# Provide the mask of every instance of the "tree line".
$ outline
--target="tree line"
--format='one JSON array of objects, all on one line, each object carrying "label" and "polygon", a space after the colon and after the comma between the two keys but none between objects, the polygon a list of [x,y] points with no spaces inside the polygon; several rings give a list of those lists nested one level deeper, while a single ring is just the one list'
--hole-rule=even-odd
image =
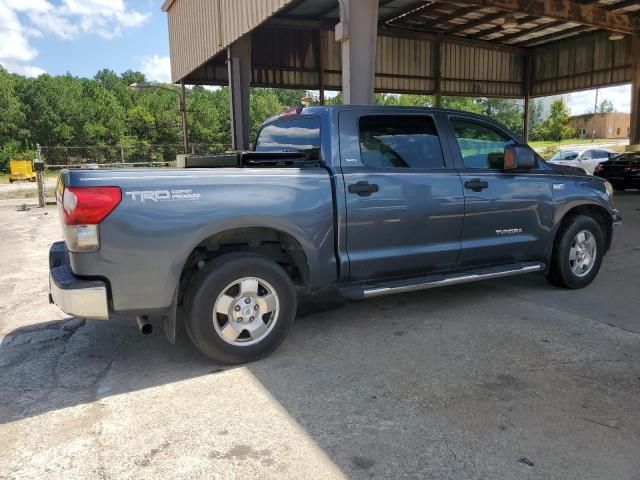
[{"label": "tree line", "polygon": [[[147,81],[141,72],[129,70],[119,75],[111,70],[101,70],[92,79],[76,77],[70,74],[58,76],[42,75],[32,78],[9,73],[0,66],[0,169],[6,170],[9,158],[34,158],[36,145],[49,146],[119,145],[125,146],[180,144],[182,140],[181,118],[178,109],[178,96],[165,89],[146,89],[140,92],[132,91],[129,85]],[[229,92],[227,88],[209,89],[198,86],[189,89],[186,100],[189,122],[190,143],[211,145],[223,149],[231,145]],[[468,111],[488,116],[502,123],[514,132],[523,133],[523,106],[520,100],[466,97],[442,97],[442,107]],[[288,89],[253,88],[251,92],[251,137],[252,141],[262,121],[286,108],[299,105],[304,96],[313,96],[312,92]],[[534,101],[531,115],[532,139],[554,139],[573,135],[568,128],[568,111],[562,102],[553,104],[550,119],[542,120],[541,105]],[[434,97],[429,95],[385,94],[376,93],[374,103],[386,105],[434,106]],[[342,104],[341,94],[327,99],[328,104]],[[177,90],[177,86],[164,85]]]}]

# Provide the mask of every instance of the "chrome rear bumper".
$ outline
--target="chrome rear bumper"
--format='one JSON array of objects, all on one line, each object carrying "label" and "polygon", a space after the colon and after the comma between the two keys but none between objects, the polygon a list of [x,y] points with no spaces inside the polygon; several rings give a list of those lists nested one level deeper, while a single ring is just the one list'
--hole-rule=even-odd
[{"label": "chrome rear bumper", "polygon": [[104,320],[109,319],[108,296],[105,282],[98,280],[84,280],[75,276],[70,267],[64,242],[57,242],[52,245],[49,253],[50,279],[50,303],[56,304],[61,310],[70,315],[84,318]]}]

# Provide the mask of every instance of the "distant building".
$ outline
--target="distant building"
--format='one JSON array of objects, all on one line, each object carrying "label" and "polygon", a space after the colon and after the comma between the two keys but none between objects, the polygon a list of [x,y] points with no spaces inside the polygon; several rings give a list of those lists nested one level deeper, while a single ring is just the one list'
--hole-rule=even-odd
[{"label": "distant building", "polygon": [[595,128],[595,138],[607,138],[611,139],[620,138],[628,138],[630,133],[630,113],[609,113],[587,114],[570,117],[570,126],[574,128],[579,138],[590,138],[592,132]]}]

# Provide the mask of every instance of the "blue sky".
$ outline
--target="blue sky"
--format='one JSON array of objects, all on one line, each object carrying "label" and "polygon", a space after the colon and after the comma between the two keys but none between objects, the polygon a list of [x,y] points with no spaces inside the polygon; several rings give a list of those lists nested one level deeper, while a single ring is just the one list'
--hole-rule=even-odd
[{"label": "blue sky", "polygon": [[[35,76],[45,72],[53,75],[68,73],[79,76],[92,77],[101,68],[108,68],[120,73],[129,69],[143,71],[151,81],[170,81],[170,74],[167,21],[166,16],[160,9],[163,0],[0,0],[0,64],[10,71],[26,75]],[[600,90],[599,99],[610,99],[618,111],[626,112],[630,111],[630,87],[626,85]],[[595,91],[571,93],[565,98],[573,115],[593,111]]]},{"label": "blue sky", "polygon": [[167,18],[161,10],[162,0],[0,0],[0,63],[8,70],[27,75],[37,75],[44,72],[55,75],[69,72],[78,76],[92,77],[99,69],[108,68],[120,73],[128,69],[141,70],[154,80],[169,81]]}]

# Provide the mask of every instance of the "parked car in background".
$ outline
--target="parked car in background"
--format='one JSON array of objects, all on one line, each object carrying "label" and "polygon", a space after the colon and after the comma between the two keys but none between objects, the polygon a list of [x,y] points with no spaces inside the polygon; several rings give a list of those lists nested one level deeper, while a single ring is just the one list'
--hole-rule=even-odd
[{"label": "parked car in background", "polygon": [[609,181],[615,190],[622,191],[629,189],[640,189],[640,152],[627,152],[619,155],[611,159],[596,166],[594,174]]},{"label": "parked car in background", "polygon": [[548,161],[552,163],[571,166],[580,168],[592,175],[593,175],[595,167],[602,162],[616,155],[616,153],[612,151],[604,149],[589,149],[582,151],[572,149],[568,150],[561,150]]}]

